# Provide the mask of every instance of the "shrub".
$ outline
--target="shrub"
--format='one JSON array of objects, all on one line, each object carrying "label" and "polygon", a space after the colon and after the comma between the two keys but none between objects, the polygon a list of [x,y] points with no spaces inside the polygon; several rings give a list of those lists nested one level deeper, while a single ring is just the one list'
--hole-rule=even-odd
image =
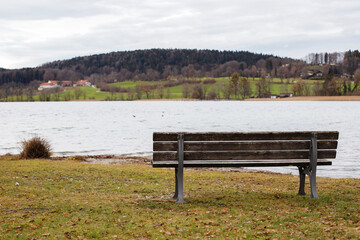
[{"label": "shrub", "polygon": [[51,154],[51,147],[49,143],[46,139],[39,137],[34,137],[30,139],[22,141],[21,146],[22,150],[20,154],[20,158],[23,159],[47,158],[50,158]]}]

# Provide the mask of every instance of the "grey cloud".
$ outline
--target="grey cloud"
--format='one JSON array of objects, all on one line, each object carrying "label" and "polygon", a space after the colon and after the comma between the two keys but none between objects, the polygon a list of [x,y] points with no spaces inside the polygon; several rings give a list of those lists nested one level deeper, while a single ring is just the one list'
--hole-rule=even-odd
[{"label": "grey cloud", "polygon": [[[226,50],[246,50],[292,57],[301,57],[312,51],[339,51],[358,48],[360,23],[360,2],[356,0],[337,1],[333,0],[310,0],[296,1],[274,0],[226,0],[220,1],[214,0],[204,1],[184,0],[180,1],[150,0],[96,0],[84,1],[57,0],[53,1],[37,0],[30,1],[20,0],[13,3],[1,3],[0,12],[0,31],[4,37],[0,38],[0,66],[7,67],[35,66],[48,61],[84,55],[111,51],[141,49],[158,47],[171,48],[201,48]],[[22,56],[23,61],[16,61]]]}]

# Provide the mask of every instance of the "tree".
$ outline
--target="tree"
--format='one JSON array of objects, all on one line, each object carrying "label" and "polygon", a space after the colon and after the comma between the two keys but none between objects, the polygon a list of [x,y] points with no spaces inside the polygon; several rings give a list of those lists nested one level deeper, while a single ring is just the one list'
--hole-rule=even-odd
[{"label": "tree", "polygon": [[269,57],[266,61],[266,69],[268,73],[272,73],[271,72],[273,68],[272,59],[270,58]]},{"label": "tree", "polygon": [[333,96],[341,95],[341,85],[337,78],[334,78],[329,82],[328,87],[328,95]]},{"label": "tree", "polygon": [[141,85],[137,85],[135,88],[135,91],[137,99],[141,100],[140,99],[142,98],[143,90],[140,86]]},{"label": "tree", "polygon": [[167,88],[166,93],[166,99],[170,99],[171,95],[170,88]]},{"label": "tree", "polygon": [[247,97],[245,96],[250,96],[251,94],[251,88],[250,83],[247,78],[243,77],[241,77],[239,84],[239,90],[242,97],[244,99]]},{"label": "tree", "polygon": [[189,84],[184,84],[182,87],[182,94],[183,98],[188,98],[190,97],[191,89]]},{"label": "tree", "polygon": [[164,90],[163,86],[158,86],[157,89],[157,93],[160,99],[162,99],[164,96]]},{"label": "tree", "polygon": [[253,79],[254,80],[257,75],[257,69],[255,65],[254,64],[251,68],[250,72]]},{"label": "tree", "polygon": [[55,101],[59,101],[60,99],[61,88],[60,87],[56,87],[55,89],[54,87],[53,93]]},{"label": "tree", "polygon": [[28,88],[24,91],[26,92],[27,100],[28,101],[34,101],[33,96],[34,95],[33,90],[32,88]]},{"label": "tree", "polygon": [[270,97],[271,93],[270,89],[270,85],[269,83],[264,76],[260,76],[262,77],[256,83],[256,88],[258,95],[259,98]]},{"label": "tree", "polygon": [[238,98],[239,86],[238,88],[239,82],[239,74],[236,72],[234,72],[231,76],[230,81],[230,85],[232,90],[234,94],[234,98],[236,99]]},{"label": "tree", "polygon": [[301,80],[297,80],[297,81],[293,83],[292,90],[294,95],[296,96],[300,96],[304,95],[305,85],[305,83]]},{"label": "tree", "polygon": [[215,88],[213,87],[207,96],[207,99],[210,100],[214,100],[218,98],[218,96]]},{"label": "tree", "polygon": [[200,100],[204,99],[204,94],[203,89],[201,84],[196,84],[193,88],[191,96],[194,99],[200,99]]},{"label": "tree", "polygon": [[74,91],[75,99],[78,100],[79,100],[79,99],[82,94],[82,89],[80,87],[76,87]]},{"label": "tree", "polygon": [[146,84],[141,85],[137,86],[137,87],[141,89],[141,91],[145,93],[147,99],[150,99],[150,95],[151,91],[152,90],[150,85]]},{"label": "tree", "polygon": [[358,87],[360,83],[360,68],[357,68],[357,69],[354,74],[354,87],[352,88],[351,92],[354,92]]}]

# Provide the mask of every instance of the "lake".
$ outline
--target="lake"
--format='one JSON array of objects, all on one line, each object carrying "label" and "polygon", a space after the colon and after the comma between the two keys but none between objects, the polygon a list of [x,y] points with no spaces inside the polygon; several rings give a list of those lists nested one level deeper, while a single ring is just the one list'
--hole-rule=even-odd
[{"label": "lake", "polygon": [[[11,153],[15,154],[19,153],[20,142],[35,135],[43,137],[50,141],[55,155],[65,156],[70,155],[93,155],[104,154],[127,155],[152,155],[152,132],[157,131],[242,131],[246,132],[257,131],[340,131],[337,157],[333,162],[332,166],[319,167],[318,176],[337,178],[341,177],[360,178],[360,123],[360,102],[319,102],[283,101],[279,102],[267,101],[262,102],[240,101],[140,101],[128,102],[121,102],[42,102],[0,103],[0,121],[1,127],[0,154]],[[260,168],[277,172],[297,174],[297,167]]]}]

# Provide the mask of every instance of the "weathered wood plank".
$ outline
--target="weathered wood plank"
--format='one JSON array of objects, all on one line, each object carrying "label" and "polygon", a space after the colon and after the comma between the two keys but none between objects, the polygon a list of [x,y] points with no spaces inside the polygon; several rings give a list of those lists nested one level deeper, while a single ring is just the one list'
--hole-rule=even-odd
[{"label": "weathered wood plank", "polygon": [[[262,141],[254,142],[256,141],[248,142],[185,142],[184,147],[184,151],[222,151],[257,150],[287,150],[310,149],[310,141],[303,141]],[[177,151],[177,142],[153,142],[153,151]],[[337,141],[318,141],[318,149],[337,149]]]},{"label": "weathered wood plank", "polygon": [[[270,160],[275,159],[309,159],[309,151],[304,150],[294,151],[262,151],[259,150],[255,151],[233,151],[199,152],[184,152],[184,160],[255,160],[266,159]],[[153,161],[166,161],[177,160],[177,152],[153,152]],[[336,150],[318,150],[318,159],[331,158],[336,158]]]},{"label": "weathered wood plank", "polygon": [[[184,161],[184,167],[268,167],[291,166],[309,166],[309,161],[303,160],[282,160],[284,161],[279,160],[270,162],[266,161],[226,161]],[[161,161],[157,162],[153,162],[153,167],[158,168],[173,168],[177,167],[178,163],[177,161]],[[332,165],[331,161],[320,159],[318,161],[318,165]]]},{"label": "weathered wood plank", "polygon": [[[198,133],[190,132],[192,133],[182,132],[153,132],[153,141],[177,141],[178,134],[184,134],[184,140],[187,141],[233,141],[256,140],[310,140],[312,132],[308,131],[309,132],[251,132],[247,133],[239,132],[208,132]],[[338,139],[339,132],[335,131],[321,132],[317,130],[317,138],[320,140],[325,139],[334,140]]]}]

